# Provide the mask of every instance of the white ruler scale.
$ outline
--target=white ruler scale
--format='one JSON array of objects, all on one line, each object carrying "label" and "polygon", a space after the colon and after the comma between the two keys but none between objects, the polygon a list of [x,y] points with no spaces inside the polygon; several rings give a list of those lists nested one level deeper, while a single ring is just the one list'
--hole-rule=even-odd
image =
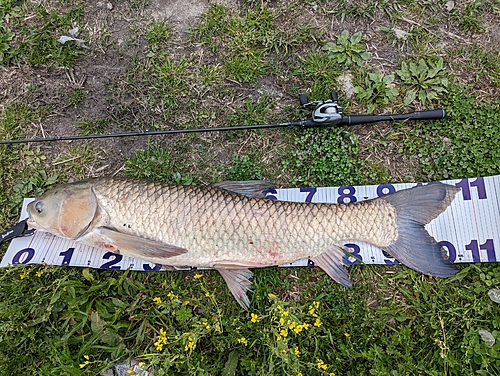
[{"label": "white ruler scale", "polygon": [[[495,262],[500,260],[500,175],[495,176],[442,181],[462,188],[448,209],[426,227],[428,231],[448,252],[452,261],[457,263]],[[31,236],[13,239],[2,261],[0,267],[19,264],[44,264],[118,270],[130,269],[143,271],[162,270],[161,266],[87,246],[42,232],[36,232]],[[269,193],[269,198],[286,201],[325,203],[343,203],[356,202],[416,186],[416,183],[360,186],[278,189]],[[343,245],[350,254],[346,255],[344,261],[348,264],[393,264],[398,262],[374,246],[354,241],[345,241]],[[306,266],[313,264],[307,260],[301,260],[285,266]],[[24,199],[21,218],[27,218],[26,206],[33,199]]]}]

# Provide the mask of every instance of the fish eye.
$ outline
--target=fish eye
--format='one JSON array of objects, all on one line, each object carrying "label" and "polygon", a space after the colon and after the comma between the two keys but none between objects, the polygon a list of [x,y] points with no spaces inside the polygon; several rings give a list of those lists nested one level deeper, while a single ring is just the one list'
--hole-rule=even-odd
[{"label": "fish eye", "polygon": [[35,209],[39,214],[43,212],[44,206],[44,205],[43,201],[38,201],[35,205]]}]

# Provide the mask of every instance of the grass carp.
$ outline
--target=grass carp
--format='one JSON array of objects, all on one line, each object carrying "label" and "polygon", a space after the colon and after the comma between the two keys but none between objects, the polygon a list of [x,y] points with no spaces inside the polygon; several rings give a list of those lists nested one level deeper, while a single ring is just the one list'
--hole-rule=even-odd
[{"label": "grass carp", "polygon": [[273,188],[272,184],[264,181],[224,182],[209,186],[174,186],[163,183],[123,178],[95,178],[58,186],[48,191],[28,205],[28,226],[88,245],[162,265],[207,267],[216,269],[220,272],[239,304],[246,309],[250,306],[246,292],[251,288],[251,268],[280,265],[308,257],[332,278],[346,287],[352,286],[343,263],[344,252],[339,248],[345,240],[359,240],[379,247],[407,266],[430,276],[449,277],[456,273],[454,266],[447,258],[446,253],[423,227],[448,207],[459,189],[451,185],[437,184],[416,187],[366,201],[346,204],[328,204],[285,202],[266,199],[266,192]]}]

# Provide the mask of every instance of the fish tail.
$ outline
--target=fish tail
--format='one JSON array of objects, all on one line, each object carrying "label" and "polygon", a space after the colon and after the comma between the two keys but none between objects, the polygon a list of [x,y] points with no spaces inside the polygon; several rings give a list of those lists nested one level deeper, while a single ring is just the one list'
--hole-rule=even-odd
[{"label": "fish tail", "polygon": [[449,259],[446,252],[426,230],[425,225],[442,213],[452,202],[456,194],[460,189],[454,186],[440,183],[436,183],[397,192],[393,194],[381,197],[381,199],[389,203],[394,207],[397,216],[398,236],[397,240],[384,249],[400,262],[411,268],[427,275],[445,278],[456,274],[457,270]]}]

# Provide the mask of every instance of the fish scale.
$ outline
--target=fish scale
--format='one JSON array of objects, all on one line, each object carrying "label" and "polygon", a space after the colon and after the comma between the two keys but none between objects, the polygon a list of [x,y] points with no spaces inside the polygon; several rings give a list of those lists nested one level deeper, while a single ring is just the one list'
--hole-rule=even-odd
[{"label": "fish scale", "polygon": [[451,185],[437,184],[417,187],[363,202],[343,204],[300,203],[268,200],[263,192],[273,186],[267,182],[224,182],[211,186],[173,186],[162,183],[122,178],[97,178],[59,186],[47,192],[28,205],[28,226],[113,252],[167,266],[190,266],[216,268],[220,272],[237,301],[243,308],[248,309],[250,303],[246,293],[250,288],[251,268],[284,264],[308,257],[332,278],[347,287],[352,286],[343,262],[344,253],[339,247],[347,240],[363,241],[382,248],[403,264],[430,276],[447,277],[455,274],[456,270],[444,255],[443,249],[427,232],[424,226],[446,209],[451,203],[459,189]]},{"label": "fish scale", "polygon": [[[188,254],[168,258],[169,265],[194,265],[212,268],[218,261],[237,262],[243,258],[264,265],[273,265],[291,262],[303,257],[313,257],[330,247],[349,239],[360,239],[379,246],[386,246],[398,236],[394,212],[391,220],[377,222],[377,218],[390,218],[391,206],[383,201],[368,201],[353,205],[345,204],[334,205],[279,202],[263,199],[250,199],[212,187],[195,187],[171,186],[159,183],[150,183],[145,187],[142,181],[114,179],[93,181],[93,190],[102,209],[107,212],[110,219],[105,225],[126,233],[156,240],[187,249]],[[133,223],[133,229],[128,229],[123,224]]]}]

